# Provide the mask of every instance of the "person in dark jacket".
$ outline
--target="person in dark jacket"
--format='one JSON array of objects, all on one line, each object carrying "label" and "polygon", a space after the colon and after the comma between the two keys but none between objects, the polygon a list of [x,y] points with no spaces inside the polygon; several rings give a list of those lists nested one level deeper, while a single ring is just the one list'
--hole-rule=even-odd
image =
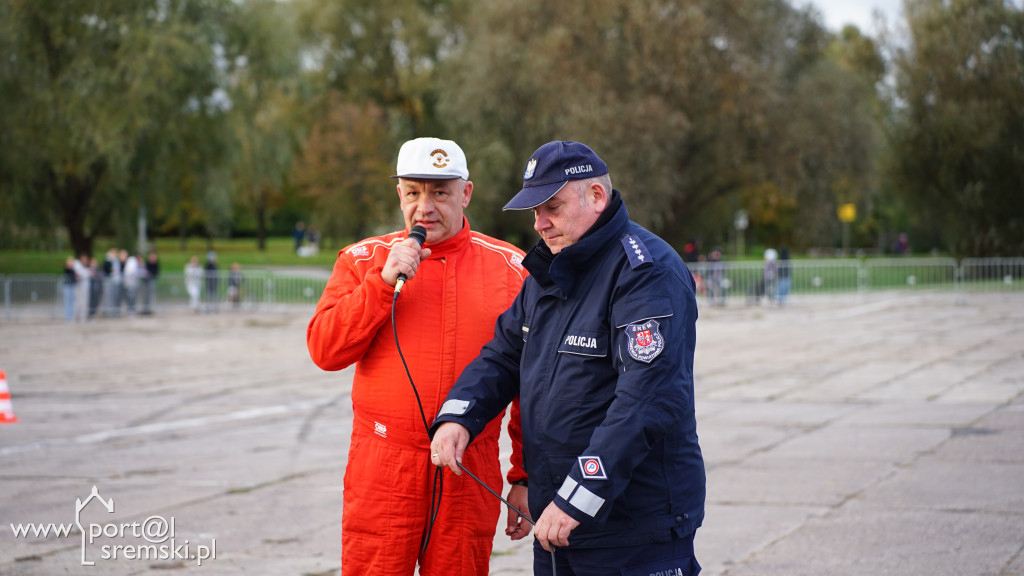
[{"label": "person in dark jacket", "polygon": [[70,322],[74,319],[74,313],[76,301],[76,289],[77,277],[75,265],[75,259],[69,256],[66,260],[62,277],[62,286],[64,309],[64,317],[65,321]]},{"label": "person in dark jacket", "polygon": [[540,240],[522,261],[530,274],[513,305],[498,318],[494,337],[456,381],[432,426],[431,461],[458,474],[463,450],[491,419],[518,394],[521,398],[524,467],[529,475],[529,515],[535,519],[534,573],[566,575],[670,574],[692,576],[701,571],[693,552],[693,537],[703,520],[706,476],[696,429],[693,374],[697,311],[694,279],[676,251],[661,239],[630,220],[620,193],[612,188],[606,164],[589,148],[577,142],[551,142],[537,149],[525,167],[523,188],[504,209],[533,209]]},{"label": "person in dark jacket", "polygon": [[145,265],[145,273],[143,277],[144,285],[142,315],[149,315],[153,313],[153,307],[155,304],[157,283],[160,272],[159,257],[155,251],[149,251]]},{"label": "person in dark jacket", "polygon": [[205,289],[203,293],[205,304],[204,311],[207,313],[216,312],[218,307],[219,274],[217,262],[217,254],[213,251],[209,251],[206,258],[206,262],[203,268],[205,280]]}]

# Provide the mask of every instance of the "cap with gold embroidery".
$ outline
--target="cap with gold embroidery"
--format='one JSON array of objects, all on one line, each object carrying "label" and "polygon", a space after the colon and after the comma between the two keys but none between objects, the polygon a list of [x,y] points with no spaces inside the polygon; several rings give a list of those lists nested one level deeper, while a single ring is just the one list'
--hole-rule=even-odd
[{"label": "cap with gold embroidery", "polygon": [[464,152],[454,141],[426,137],[407,141],[400,149],[397,161],[397,172],[392,178],[422,179],[429,180],[468,179],[469,175],[466,158]]}]

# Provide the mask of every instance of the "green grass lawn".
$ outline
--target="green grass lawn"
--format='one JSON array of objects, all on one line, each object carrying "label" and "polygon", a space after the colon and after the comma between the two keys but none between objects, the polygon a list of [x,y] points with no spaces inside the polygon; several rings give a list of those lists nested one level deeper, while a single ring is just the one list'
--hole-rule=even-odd
[{"label": "green grass lawn", "polygon": [[[293,252],[293,240],[289,237],[267,239],[267,249],[261,253],[257,248],[256,240],[252,238],[230,239],[216,239],[210,245],[205,238],[189,238],[183,249],[178,238],[158,238],[155,242],[162,270],[182,270],[190,257],[195,254],[204,263],[207,250],[217,251],[219,268],[228,269],[233,262],[237,262],[245,269],[259,269],[269,267],[318,267],[330,270],[334,264],[339,246],[332,248],[322,248],[318,255],[303,258]],[[59,274],[63,269],[65,259],[72,255],[70,250],[65,253],[43,251],[7,250],[0,252],[0,274]],[[94,243],[94,256],[101,259],[107,249],[114,245],[111,241],[100,239]]]}]

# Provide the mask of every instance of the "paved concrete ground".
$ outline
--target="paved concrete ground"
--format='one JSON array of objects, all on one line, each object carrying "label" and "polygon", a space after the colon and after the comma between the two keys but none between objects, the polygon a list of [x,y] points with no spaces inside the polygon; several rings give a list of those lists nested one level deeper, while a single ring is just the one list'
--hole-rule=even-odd
[{"label": "paved concrete ground", "polygon": [[[858,575],[1024,575],[1024,295],[877,294],[869,296],[798,300],[788,309],[701,307],[696,374],[699,431],[708,467],[708,515],[695,543],[705,574],[729,576]],[[313,367],[305,351],[304,330],[310,309],[287,312],[194,315],[173,311],[156,318],[106,319],[82,326],[43,321],[0,323],[0,371],[5,369],[19,423],[0,426],[0,574],[336,574],[339,568],[341,483],[351,421],[349,397],[351,370],[327,374]],[[188,541],[187,554],[216,552],[216,559],[124,560],[125,547],[149,543],[138,535],[173,520],[176,547]],[[14,526],[74,523],[77,500],[87,501],[81,522],[124,531],[125,538],[98,535],[84,547],[90,567],[82,566],[83,537],[16,535]],[[529,543],[510,543],[498,533],[491,574],[531,574]],[[89,497],[94,485],[100,498],[114,500],[114,514]],[[103,545],[119,552],[119,560],[103,558]],[[168,545],[156,529],[149,539]]]}]

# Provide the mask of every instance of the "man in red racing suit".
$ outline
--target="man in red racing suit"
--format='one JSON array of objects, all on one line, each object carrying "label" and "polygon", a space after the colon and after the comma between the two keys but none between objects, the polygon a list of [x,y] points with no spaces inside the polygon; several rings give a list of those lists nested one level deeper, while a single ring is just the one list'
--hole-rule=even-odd
[{"label": "man in red racing suit", "polygon": [[[323,370],[339,370],[356,363],[352,392],[354,423],[345,476],[342,527],[342,574],[412,576],[418,560],[421,576],[486,575],[501,503],[468,476],[445,472],[441,505],[432,528],[428,527],[434,485],[429,440],[415,395],[396,348],[391,319],[392,302],[399,273],[409,278],[395,304],[395,323],[402,352],[427,418],[433,418],[460,372],[492,337],[496,318],[512,304],[527,274],[521,263],[523,253],[515,246],[472,231],[463,213],[472,193],[463,153],[454,142],[425,137],[405,143],[398,157],[398,192],[407,230],[361,241],[342,250],[307,331],[307,345],[313,361]],[[494,489],[501,487],[498,441],[502,417],[491,421],[465,454],[463,465]],[[526,507],[525,473],[522,469],[518,401],[513,404],[509,430],[513,445],[512,466],[507,478],[511,485],[509,501],[523,511]],[[509,511],[507,534],[517,540],[529,533],[529,526]],[[418,224],[427,230],[423,248],[406,232]],[[421,554],[421,543],[430,528],[429,544]]]}]

